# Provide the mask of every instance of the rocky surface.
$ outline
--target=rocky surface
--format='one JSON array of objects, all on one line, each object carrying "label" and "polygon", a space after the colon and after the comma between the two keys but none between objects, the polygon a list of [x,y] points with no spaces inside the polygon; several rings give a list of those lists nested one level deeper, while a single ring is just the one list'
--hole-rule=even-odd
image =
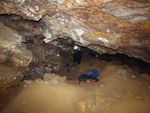
[{"label": "rocky surface", "polygon": [[27,43],[27,48],[29,48],[33,54],[33,59],[32,61],[26,69],[26,72],[23,74],[27,77],[39,78],[38,77],[42,78],[42,76],[46,73],[55,73],[59,71],[60,69],[61,68],[65,66],[65,62],[64,64],[62,63],[66,61],[65,60],[61,54],[61,51],[69,51],[69,47],[65,47],[65,43],[61,41],[54,41],[50,44],[46,44],[41,40],[38,40],[38,42],[42,41],[40,42],[42,43],[34,43],[34,41],[28,42]]},{"label": "rocky surface", "polygon": [[32,60],[32,54],[30,50],[26,50],[26,45],[25,45],[21,43],[22,41],[22,37],[18,32],[13,29],[9,28],[5,26],[4,25],[4,24],[0,22],[0,46],[1,52],[0,57],[1,55],[0,60],[2,62],[3,62],[9,59],[18,66],[28,66],[29,64]]},{"label": "rocky surface", "polygon": [[[35,75],[36,74],[42,75],[45,73],[55,72],[59,70],[62,59],[59,55],[59,48],[60,48],[66,51],[71,50],[69,49],[54,41],[54,40],[58,38],[62,38],[66,39],[71,38],[79,45],[85,46],[101,54],[107,53],[111,54],[122,53],[127,55],[131,57],[139,58],[149,63],[150,63],[150,5],[148,0],[137,1],[133,0],[98,0],[42,0],[5,0],[1,0],[0,3],[0,63],[4,64],[10,62],[16,66],[8,68],[16,68],[13,70],[18,70],[19,67],[28,67],[25,74]],[[27,43],[32,44],[26,49]],[[12,76],[16,77],[17,73]],[[45,46],[46,42],[49,44]]]},{"label": "rocky surface", "polygon": [[[15,113],[19,111],[21,113],[25,112],[38,113],[116,113],[120,112],[125,113],[149,113],[150,109],[150,83],[148,79],[141,77],[137,66],[135,71],[133,68],[126,65],[118,64],[113,63],[115,62],[105,62],[99,59],[95,59],[94,63],[96,67],[100,72],[102,76],[99,82],[85,83],[78,84],[78,80],[71,80],[64,82],[66,83],[61,83],[57,84],[59,76],[54,74],[46,74],[42,77],[46,80],[38,79],[34,81],[30,80],[25,80],[17,87],[15,89],[19,90],[17,94],[11,98],[12,100],[6,104],[6,107],[3,107],[5,102],[3,96],[0,95],[1,99],[0,104],[1,109],[1,113]],[[88,59],[85,67],[87,71],[91,68],[87,64],[91,61]],[[5,94],[7,94],[8,90],[4,90]],[[48,79],[51,81],[45,81]],[[66,79],[61,79],[64,80]],[[11,96],[6,96],[9,97]]]},{"label": "rocky surface", "polygon": [[43,79],[46,80],[44,81],[53,85],[58,85],[60,83],[65,83],[67,78],[66,76],[60,77],[61,76],[54,74],[50,74],[46,73],[43,75]]},{"label": "rocky surface", "polygon": [[[25,67],[27,67],[30,63],[32,60],[32,55],[31,51],[26,49],[26,45],[22,44],[22,37],[24,37],[15,30],[5,26],[4,24],[0,22],[0,64],[0,80],[1,84],[0,85],[0,89],[4,87],[6,87],[13,83],[15,81],[19,78],[19,81],[22,77],[23,79],[23,69],[25,72]],[[24,70],[23,68],[24,66]]]},{"label": "rocky surface", "polygon": [[[31,37],[36,36],[37,39],[39,36],[42,37],[42,33],[40,31],[38,26],[39,26],[38,22],[33,21],[29,21],[24,19],[20,16],[14,15],[8,16],[10,15],[1,15],[0,17],[0,21],[6,26],[11,28],[17,31],[17,32],[23,36],[22,39],[23,42],[25,42],[27,37]],[[36,40],[35,38],[34,40]]]},{"label": "rocky surface", "polygon": [[14,66],[15,67],[11,66],[5,65],[0,64],[0,91],[2,89],[10,86],[19,84],[20,81],[23,77],[23,69],[20,70],[20,69]]},{"label": "rocky surface", "polygon": [[92,1],[90,0],[36,0],[32,1],[20,0],[0,0],[0,14],[14,14],[22,16],[25,19],[39,21],[39,28],[37,31],[41,36],[39,29],[46,39],[43,40],[47,43],[57,38],[65,38],[69,37],[75,40],[78,44],[86,46],[100,53],[108,53],[112,54],[117,53],[123,53],[129,56],[138,58],[142,59],[147,62],[150,62],[150,29],[150,5],[148,0],[137,1],[133,0],[121,0],[123,1],[115,0],[100,0],[102,1],[94,0]]}]

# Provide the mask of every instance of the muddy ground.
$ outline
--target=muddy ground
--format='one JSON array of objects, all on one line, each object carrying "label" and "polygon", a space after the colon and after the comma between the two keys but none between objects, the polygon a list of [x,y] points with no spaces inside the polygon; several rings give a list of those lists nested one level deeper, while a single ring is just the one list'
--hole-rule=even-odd
[{"label": "muddy ground", "polygon": [[[62,60],[62,65],[59,70],[56,74],[63,76],[68,76],[66,83],[60,83],[55,86],[48,83],[43,83],[37,82],[37,78],[30,80],[26,80],[22,80],[18,86],[10,87],[1,91],[0,96],[0,113],[150,113],[150,82],[149,65],[146,65],[140,62],[142,61],[137,62],[135,61],[119,55],[119,59],[115,57],[112,57],[108,55],[104,56],[105,55],[94,57],[90,56],[85,52],[82,56],[82,63],[76,67],[79,69],[75,72],[71,73],[67,73],[67,69],[70,67],[65,67],[65,63],[68,55],[60,52],[60,56]],[[88,83],[84,83],[78,84],[77,77],[80,75],[91,69],[96,69],[100,70],[101,78],[99,82]]]}]

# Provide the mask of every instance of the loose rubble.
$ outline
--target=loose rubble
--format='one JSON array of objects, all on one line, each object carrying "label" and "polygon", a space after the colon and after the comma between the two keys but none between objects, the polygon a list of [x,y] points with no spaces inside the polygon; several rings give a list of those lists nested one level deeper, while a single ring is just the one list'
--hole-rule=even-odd
[{"label": "loose rubble", "polygon": [[66,76],[62,77],[60,77],[60,76],[55,74],[51,74],[45,73],[43,76],[44,83],[49,83],[53,85],[56,85],[60,83],[65,83],[67,78]]}]

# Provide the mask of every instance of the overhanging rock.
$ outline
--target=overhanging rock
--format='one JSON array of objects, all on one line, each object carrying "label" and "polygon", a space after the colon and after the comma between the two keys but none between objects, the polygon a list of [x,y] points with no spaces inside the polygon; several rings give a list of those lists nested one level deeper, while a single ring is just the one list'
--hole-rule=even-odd
[{"label": "overhanging rock", "polygon": [[43,0],[45,1],[40,0],[32,1],[20,0],[6,1],[2,0],[0,3],[0,14],[16,14],[21,16],[25,19],[39,21],[39,28],[45,38],[44,40],[46,43],[59,37],[63,38],[66,37],[70,37],[80,44],[88,47],[100,53],[108,53],[112,54],[117,53],[123,53],[133,57],[139,58],[147,62],[150,62],[150,11],[150,5],[148,1],[140,1],[140,2],[132,0],[124,0],[120,1],[108,0],[66,0]]}]

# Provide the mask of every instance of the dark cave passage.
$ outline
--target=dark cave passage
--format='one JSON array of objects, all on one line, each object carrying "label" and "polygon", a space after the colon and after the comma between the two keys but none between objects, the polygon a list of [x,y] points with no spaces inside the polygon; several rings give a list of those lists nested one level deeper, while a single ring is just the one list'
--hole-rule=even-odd
[{"label": "dark cave passage", "polygon": [[[51,42],[49,43],[51,44],[45,44],[45,43],[41,41],[43,43],[34,43],[34,41],[27,41],[27,48],[31,50],[33,54],[33,60],[30,64],[26,70],[26,71],[24,74],[25,78],[23,79],[29,79],[42,78],[45,72],[46,73],[55,73],[61,76],[67,76],[69,80],[70,79],[75,79],[85,71],[82,72],[82,68],[84,70],[85,67],[87,67],[86,71],[94,68],[94,64],[95,65],[99,64],[103,70],[103,65],[105,65],[111,63],[117,65],[125,65],[129,67],[134,70],[138,70],[139,74],[150,74],[149,70],[150,68],[150,64],[143,61],[142,60],[129,57],[127,55],[116,53],[118,54],[109,55],[111,54],[100,54],[94,51],[82,46],[79,46],[81,50],[82,54],[82,60],[80,65],[78,65],[79,68],[81,72],[75,72],[76,75],[75,76],[73,72],[73,78],[70,77],[70,74],[67,73],[67,69],[65,66],[67,62],[66,62],[68,57],[71,56],[71,52],[73,48],[74,43],[73,39],[71,43],[68,42],[68,40],[62,39],[58,39]],[[90,61],[89,59],[94,59]]]},{"label": "dark cave passage", "polygon": [[[88,49],[92,46],[83,46],[81,42],[74,40],[68,36],[58,35],[57,39],[45,41],[45,37],[49,37],[53,36],[47,31],[40,31],[39,26],[45,27],[47,25],[39,22],[42,20],[36,21],[25,20],[21,16],[13,15],[1,15],[0,19],[5,32],[7,31],[2,38],[3,43],[0,46],[0,113],[63,113],[117,113],[118,111],[124,113],[149,113],[150,97],[150,64],[141,59],[130,57],[124,54],[120,54],[117,50],[103,46],[103,44],[99,46],[95,45],[95,47],[103,48],[101,51],[108,50],[108,53],[106,52],[99,54],[96,50]],[[78,84],[77,77],[92,69],[97,69],[100,73],[101,77],[99,82],[85,83]],[[72,50],[74,45],[78,45],[82,54],[81,63],[75,66],[70,66],[66,67],[68,57],[72,55]],[[69,73],[67,69],[77,68],[74,72]],[[83,30],[79,30],[80,34]],[[6,44],[11,41],[13,43]]]}]

